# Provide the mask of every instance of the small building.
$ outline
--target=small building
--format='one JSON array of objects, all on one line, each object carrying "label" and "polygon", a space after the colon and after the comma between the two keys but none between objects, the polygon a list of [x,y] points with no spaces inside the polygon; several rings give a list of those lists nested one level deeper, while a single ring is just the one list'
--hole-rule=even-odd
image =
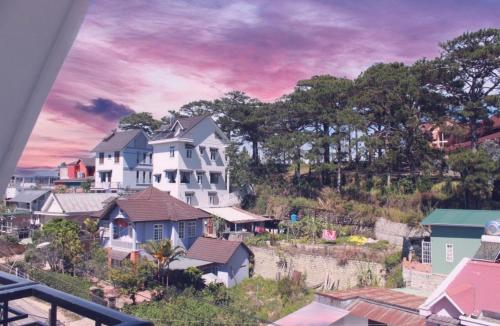
[{"label": "small building", "polygon": [[432,273],[439,274],[449,274],[464,257],[472,258],[480,246],[484,228],[487,222],[500,218],[500,211],[492,210],[440,209],[436,209],[421,222],[422,225],[430,228],[431,232],[430,243],[422,242],[422,257],[423,263],[430,263]]},{"label": "small building", "polygon": [[38,225],[42,225],[55,218],[68,218],[80,224],[88,217],[92,217],[97,218],[105,206],[113,199],[118,196],[113,193],[51,193],[45,203],[39,211],[34,212],[33,224]]},{"label": "small building", "polygon": [[47,199],[49,197],[50,191],[46,190],[24,190],[20,192],[13,198],[6,200],[7,207],[11,210],[23,210],[32,213],[32,212],[40,210]]},{"label": "small building", "polygon": [[152,148],[148,143],[148,138],[142,130],[126,130],[124,131],[114,131],[100,142],[92,151],[95,155],[95,183],[94,190],[99,191],[114,191],[122,189],[140,190],[150,186],[152,182]]},{"label": "small building", "polygon": [[227,287],[231,287],[236,285],[250,276],[250,265],[253,258],[253,252],[242,242],[200,237],[195,242],[187,252],[185,258],[208,262],[203,266],[198,266],[202,271],[215,275],[218,283],[222,283]]},{"label": "small building", "polygon": [[500,325],[500,236],[484,235],[479,249],[472,258],[463,258],[461,261],[420,307],[420,314],[425,317],[428,325]]},{"label": "small building", "polygon": [[[208,208],[201,208],[205,211],[209,213],[214,217],[218,217],[224,220],[226,224],[223,233],[236,235],[238,233],[251,233],[256,232],[258,228],[263,229],[265,222],[271,221],[271,219],[249,212],[237,207],[212,207]],[[213,221],[212,219],[207,222],[207,234],[214,236],[216,235],[216,231],[214,228]]]},{"label": "small building", "polygon": [[131,195],[127,198],[117,199],[111,202],[101,214],[100,222],[103,246],[109,248],[111,257],[116,260],[122,260],[129,256],[144,256],[143,244],[149,241],[157,241],[165,239],[170,239],[173,245],[189,249],[198,237],[202,236],[204,231],[204,220],[210,218],[209,214],[171,196],[166,192],[161,191],[153,187],[149,187],[142,191]]},{"label": "small building", "polygon": [[95,170],[95,160],[92,156],[92,158],[82,158],[70,163],[63,163],[59,165],[59,179],[53,183],[57,186],[63,186],[67,188],[76,190],[80,189],[84,182],[89,182],[93,183]]}]

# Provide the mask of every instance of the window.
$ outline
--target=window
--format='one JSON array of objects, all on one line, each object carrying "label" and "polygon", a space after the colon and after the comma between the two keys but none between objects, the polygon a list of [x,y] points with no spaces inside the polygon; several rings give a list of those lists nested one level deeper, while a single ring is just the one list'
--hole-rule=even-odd
[{"label": "window", "polygon": [[210,173],[210,183],[213,184],[218,184],[219,180],[219,173]]},{"label": "window", "polygon": [[197,182],[198,184],[202,184],[203,182],[203,174],[205,173],[201,172],[198,172],[196,173],[197,177]]},{"label": "window", "polygon": [[185,200],[187,204],[192,205],[194,194],[190,192],[191,193],[185,193]]},{"label": "window", "polygon": [[162,240],[163,238],[163,225],[161,224],[154,224],[153,231],[153,239],[156,241]]},{"label": "window", "polygon": [[155,181],[156,183],[160,183],[161,179],[161,174],[156,174],[154,175]]},{"label": "window", "polygon": [[190,178],[191,172],[189,172],[181,171],[181,181],[179,182],[184,183],[190,183]]},{"label": "window", "polygon": [[203,146],[199,146],[199,151],[200,155],[204,155],[205,151],[205,147]]},{"label": "window", "polygon": [[192,158],[192,152],[193,146],[188,144],[185,145],[186,153],[186,157],[188,158]]},{"label": "window", "polygon": [[152,180],[152,173],[150,170],[148,173],[148,184],[151,184]]},{"label": "window", "polygon": [[180,239],[183,239],[184,237],[184,222],[179,222],[178,227],[178,234]]},{"label": "window", "polygon": [[120,153],[119,151],[115,151],[114,154],[114,163],[119,163],[120,157]]},{"label": "window", "polygon": [[136,157],[136,163],[139,164],[140,160],[140,153],[139,152],[135,153],[137,154]]},{"label": "window", "polygon": [[149,164],[153,164],[152,163],[153,154],[151,152],[149,155]]},{"label": "window", "polygon": [[188,222],[187,223],[187,228],[188,238],[192,238],[196,237],[196,221],[190,221]]},{"label": "window", "polygon": [[143,171],[142,174],[142,183],[145,184],[146,182],[146,171]]},{"label": "window", "polygon": [[217,156],[218,149],[214,148],[210,148],[210,159],[212,160],[216,160]]},{"label": "window", "polygon": [[209,198],[209,205],[214,206],[212,205],[217,205],[217,194],[215,193],[210,193],[208,194]]},{"label": "window", "polygon": [[170,149],[170,157],[174,157],[175,155],[175,146],[171,146]]},{"label": "window", "polygon": [[176,181],[176,176],[177,172],[175,171],[166,171],[166,177],[168,181],[168,183],[175,183]]},{"label": "window", "polygon": [[104,153],[99,153],[99,163],[102,164],[104,163]]},{"label": "window", "polygon": [[454,260],[453,244],[446,244],[446,262],[451,262],[451,264]]},{"label": "window", "polygon": [[139,171],[136,171],[136,184],[139,184]]}]

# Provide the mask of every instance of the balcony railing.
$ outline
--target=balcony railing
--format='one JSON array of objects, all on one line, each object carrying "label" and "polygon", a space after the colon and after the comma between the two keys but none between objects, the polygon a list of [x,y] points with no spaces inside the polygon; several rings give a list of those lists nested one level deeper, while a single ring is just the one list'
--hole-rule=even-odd
[{"label": "balcony railing", "polygon": [[37,298],[51,304],[48,314],[48,325],[54,326],[57,325],[57,308],[59,307],[70,311],[76,314],[94,321],[96,326],[104,325],[135,326],[154,326],[151,322],[144,321],[117,311],[80,298],[66,293],[4,272],[0,272],[0,325],[8,325],[12,322],[28,318],[28,314],[22,311],[9,307],[9,302],[15,300],[31,297]]}]

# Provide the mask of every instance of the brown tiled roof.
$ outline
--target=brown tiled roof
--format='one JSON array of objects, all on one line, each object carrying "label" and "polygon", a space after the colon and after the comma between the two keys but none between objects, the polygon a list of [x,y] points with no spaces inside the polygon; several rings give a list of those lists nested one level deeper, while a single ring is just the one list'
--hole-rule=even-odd
[{"label": "brown tiled roof", "polygon": [[204,260],[221,264],[227,263],[237,250],[239,246],[243,246],[251,254],[251,250],[242,242],[200,237],[194,243],[187,252],[186,257],[194,259]]},{"label": "brown tiled roof", "polygon": [[186,203],[171,196],[167,193],[159,190],[153,187],[149,187],[141,192],[136,193],[125,199],[119,199],[114,202],[128,217],[132,221],[156,221],[173,220],[173,221],[197,219],[210,217],[210,214],[191,206]]},{"label": "brown tiled roof", "polygon": [[322,293],[322,295],[339,300],[348,300],[361,298],[384,303],[412,309],[418,309],[419,306],[425,302],[425,298],[396,291],[384,288],[362,288],[358,289],[354,289],[334,292]]}]

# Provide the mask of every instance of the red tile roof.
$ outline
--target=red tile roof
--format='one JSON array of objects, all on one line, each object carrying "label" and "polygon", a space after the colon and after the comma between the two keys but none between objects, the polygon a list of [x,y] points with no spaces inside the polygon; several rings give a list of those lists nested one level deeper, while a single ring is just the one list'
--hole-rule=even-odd
[{"label": "red tile roof", "polygon": [[251,250],[242,242],[200,237],[194,243],[187,252],[186,257],[196,259],[208,261],[223,264],[227,263],[234,254],[239,247],[242,246],[251,254]]},{"label": "red tile roof", "polygon": [[158,221],[171,220],[175,221],[184,220],[188,220],[204,218],[209,218],[210,214],[191,206],[186,203],[171,196],[167,193],[159,190],[153,187],[150,187],[140,192],[132,195],[125,199],[119,199],[114,202],[128,217],[132,221]]},{"label": "red tile roof", "polygon": [[473,314],[478,315],[483,311],[500,311],[500,263],[476,261],[469,261],[446,288],[445,293],[468,315]]}]

